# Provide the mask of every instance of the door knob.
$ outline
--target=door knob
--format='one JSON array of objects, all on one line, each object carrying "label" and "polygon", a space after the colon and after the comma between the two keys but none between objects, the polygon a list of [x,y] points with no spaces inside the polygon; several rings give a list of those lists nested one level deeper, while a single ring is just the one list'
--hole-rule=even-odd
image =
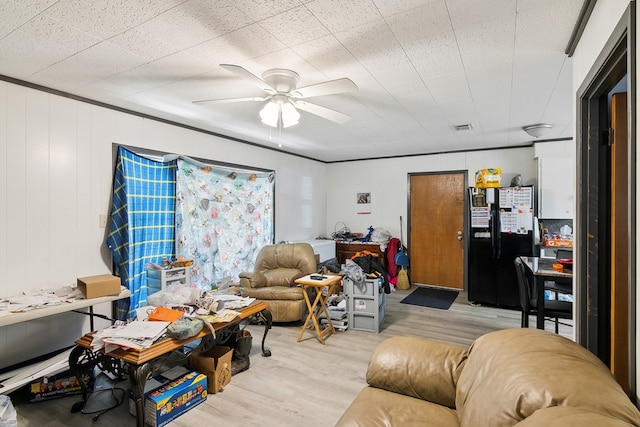
[{"label": "door knob", "polygon": [[458,240],[462,240],[463,239],[463,235],[462,231],[458,231],[457,234],[457,238]]}]

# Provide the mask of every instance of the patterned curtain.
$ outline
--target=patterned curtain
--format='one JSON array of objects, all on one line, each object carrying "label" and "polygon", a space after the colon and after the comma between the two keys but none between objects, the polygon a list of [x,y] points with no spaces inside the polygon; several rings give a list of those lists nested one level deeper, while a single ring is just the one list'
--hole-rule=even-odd
[{"label": "patterned curtain", "polygon": [[131,291],[129,307],[119,307],[118,318],[132,318],[135,314],[135,309],[145,305],[147,297],[145,265],[150,262],[161,263],[163,258],[172,259],[175,252],[175,230],[174,219],[175,215],[176,161],[163,163],[147,159],[120,147],[115,171],[110,231],[106,242],[113,255],[113,259],[123,284]]},{"label": "patterned curtain", "polygon": [[179,159],[178,163],[176,201],[176,254],[195,261],[191,270],[192,284],[207,290],[218,281],[228,277],[237,283],[240,272],[251,270],[258,252],[264,245],[273,243],[274,227],[273,197],[275,176],[273,172],[249,172],[213,166],[198,165]]}]

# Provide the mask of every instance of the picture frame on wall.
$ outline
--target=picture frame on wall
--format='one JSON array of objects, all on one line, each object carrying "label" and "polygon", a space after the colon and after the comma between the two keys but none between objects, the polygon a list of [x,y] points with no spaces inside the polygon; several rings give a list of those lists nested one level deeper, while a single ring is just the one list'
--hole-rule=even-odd
[{"label": "picture frame on wall", "polygon": [[357,214],[371,214],[371,192],[357,192],[356,198]]}]

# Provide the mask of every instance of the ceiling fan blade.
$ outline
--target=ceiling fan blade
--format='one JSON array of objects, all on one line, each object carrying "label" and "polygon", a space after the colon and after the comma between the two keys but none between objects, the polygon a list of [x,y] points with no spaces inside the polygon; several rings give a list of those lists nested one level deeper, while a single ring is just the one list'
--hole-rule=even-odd
[{"label": "ceiling fan blade", "polygon": [[220,64],[220,66],[244,78],[253,82],[257,86],[268,93],[272,94],[276,93],[276,90],[261,79],[244,68],[240,66],[236,65],[228,64]]},{"label": "ceiling fan blade", "polygon": [[208,103],[230,103],[235,102],[258,101],[263,101],[268,100],[271,96],[266,96],[264,97],[255,97],[233,98],[211,99],[203,100],[191,101],[195,104]]},{"label": "ceiling fan blade", "polygon": [[304,101],[295,101],[294,103],[295,107],[299,109],[318,116],[337,123],[345,123],[351,119],[351,116],[332,109],[327,108],[322,106]]},{"label": "ceiling fan blade", "polygon": [[320,83],[299,88],[294,90],[291,95],[296,98],[307,98],[332,94],[349,92],[358,89],[357,85],[351,80],[347,78],[342,78],[333,80]]}]

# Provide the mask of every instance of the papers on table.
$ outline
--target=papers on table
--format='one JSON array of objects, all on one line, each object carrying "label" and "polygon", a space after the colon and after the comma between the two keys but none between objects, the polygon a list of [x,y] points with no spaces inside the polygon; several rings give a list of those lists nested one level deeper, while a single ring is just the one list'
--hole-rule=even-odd
[{"label": "papers on table", "polygon": [[167,328],[171,322],[151,321],[133,321],[125,325],[115,325],[97,332],[93,337],[92,343],[92,347],[94,351],[103,347],[105,348],[105,353],[111,351],[118,347],[129,349],[142,349],[150,347],[156,340],[165,334]]},{"label": "papers on table", "polygon": [[124,326],[123,328],[118,331],[117,336],[128,338],[157,338],[162,335],[171,322],[159,321],[132,321]]},{"label": "papers on table", "polygon": [[[106,353],[118,348],[131,349],[144,349],[150,347],[156,340],[164,335],[171,322],[152,321],[144,320],[138,320],[123,324],[121,323],[97,332],[93,336],[91,347],[95,351],[104,347]],[[199,316],[211,323],[223,323],[233,321],[240,313],[235,310],[249,306],[257,299],[253,298],[232,295],[216,295],[216,299],[224,302],[224,308],[215,313]],[[145,306],[136,310],[139,319],[145,318],[152,306]]]},{"label": "papers on table", "polygon": [[66,286],[58,289],[52,289],[32,291],[26,291],[19,295],[12,296],[1,298],[0,312],[5,313],[24,312],[40,308],[60,305],[64,303],[72,302],[85,296],[76,287]]},{"label": "papers on table", "polygon": [[233,295],[216,295],[216,299],[224,302],[224,308],[228,309],[235,310],[246,307],[253,303],[256,299],[254,298],[244,297]]},{"label": "papers on table", "polygon": [[197,316],[211,323],[219,323],[230,322],[236,318],[240,313],[236,311],[228,309],[224,309],[219,311],[214,314],[199,316]]}]

